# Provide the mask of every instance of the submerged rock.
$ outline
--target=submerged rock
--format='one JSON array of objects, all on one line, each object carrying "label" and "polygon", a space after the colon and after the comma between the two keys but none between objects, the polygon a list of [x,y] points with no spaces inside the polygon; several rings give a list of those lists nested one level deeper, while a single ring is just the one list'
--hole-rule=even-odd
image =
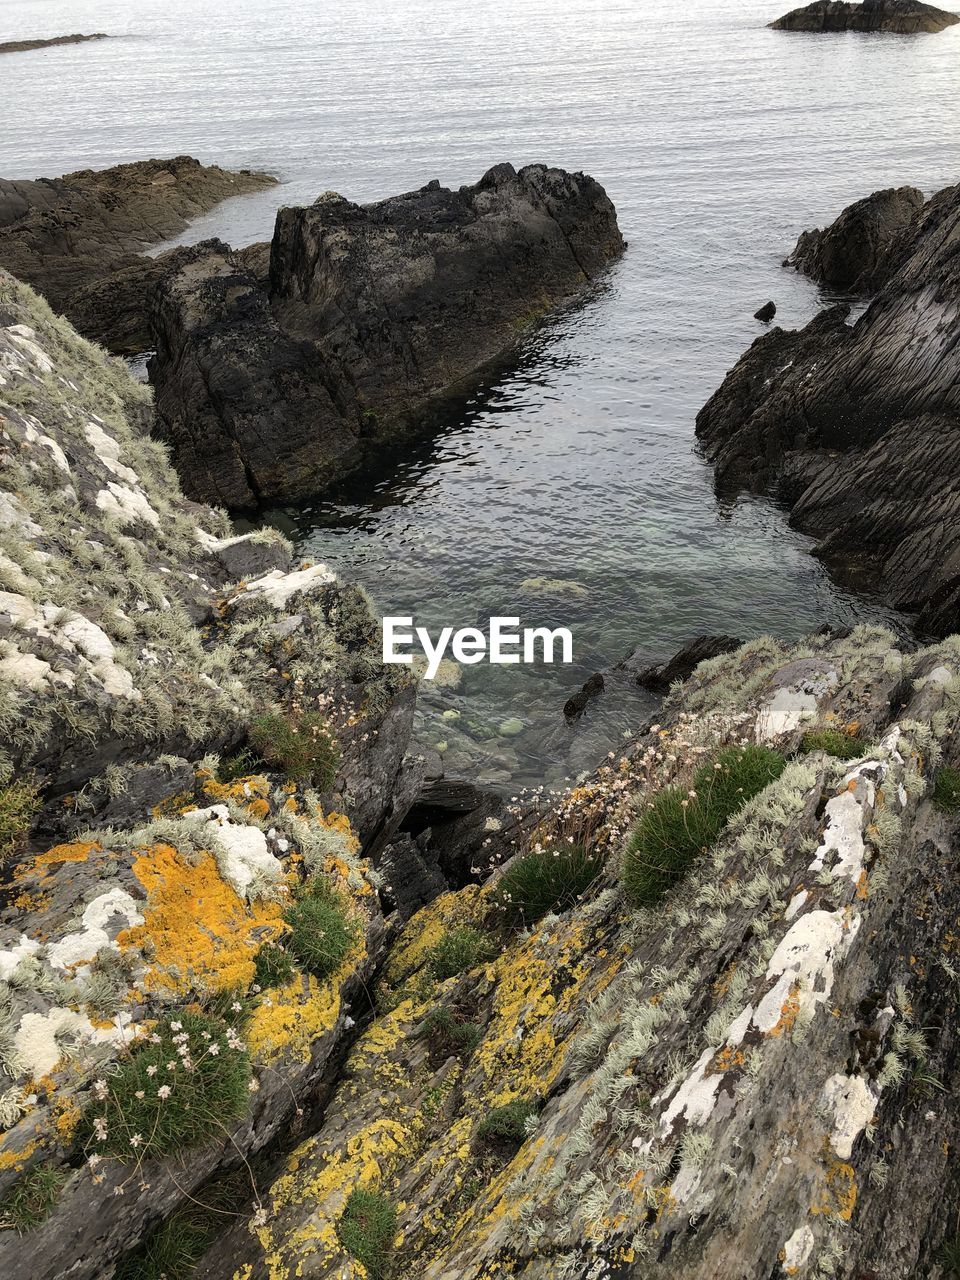
[{"label": "submerged rock", "polygon": [[877,290],[892,276],[911,247],[915,230],[924,208],[924,196],[917,188],[907,186],[879,191],[847,207],[829,227],[803,232],[786,263],[830,288],[842,291],[869,293]]},{"label": "submerged rock", "polygon": [[845,305],[824,310],[801,331],[774,329],[754,342],[697,417],[697,434],[714,465],[720,487],[776,491],[792,508],[791,522],[820,540],[815,550],[838,572],[880,590],[895,608],[917,612],[920,630],[941,635],[960,627],[960,253],[960,187],[951,187],[929,199],[897,253],[898,266],[864,314],[850,327]]},{"label": "submerged rock", "polygon": [[620,664],[625,669],[636,672],[636,683],[641,687],[658,694],[667,694],[675,683],[688,680],[700,663],[737,650],[744,642],[739,639],[723,635],[702,635],[691,639],[664,664],[640,665],[645,661],[638,651]]},{"label": "submerged rock", "polygon": [[268,288],[252,264],[220,242],[209,241],[184,254],[160,282],[153,319],[157,354],[150,364],[161,434],[171,446],[184,484],[193,497],[235,508],[303,498],[357,468],[383,445],[423,426],[424,415],[512,347],[519,333],[537,317],[585,288],[624,247],[612,203],[594,179],[535,164],[518,171],[502,163],[473,185],[450,191],[434,182],[414,192],[362,207],[329,193],[309,207],[280,210],[271,249]]},{"label": "submerged rock", "polygon": [[115,166],[101,171],[83,170],[54,179],[0,180],[0,266],[41,292],[54,309],[65,314],[82,333],[120,354],[134,354],[148,349],[151,341],[147,325],[148,300],[165,267],[162,260],[143,256],[141,250],[183,232],[189,220],[231,196],[261,189],[277,181],[269,175],[247,171],[232,172],[183,156],[167,160],[150,160]]},{"label": "submerged rock", "polygon": [[860,3],[852,3],[847,0],[816,0],[811,4],[791,11],[779,19],[769,24],[773,29],[806,32],[838,32],[847,31],[907,34],[939,32],[960,21],[959,15],[915,0],[864,0]]}]

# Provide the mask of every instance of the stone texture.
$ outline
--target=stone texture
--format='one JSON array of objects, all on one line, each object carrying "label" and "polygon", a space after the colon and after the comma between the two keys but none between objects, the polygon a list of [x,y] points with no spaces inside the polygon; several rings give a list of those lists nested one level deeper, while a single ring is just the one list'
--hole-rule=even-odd
[{"label": "stone texture", "polygon": [[361,465],[375,450],[422,427],[425,414],[443,398],[461,390],[514,345],[519,332],[545,311],[581,291],[624,248],[612,204],[594,179],[534,164],[521,170],[499,164],[474,185],[451,191],[432,183],[420,190],[363,207],[331,194],[304,208],[283,208],[278,216],[265,289],[260,251],[237,254],[220,242],[208,241],[183,255],[159,286],[153,318],[156,352],[149,369],[156,391],[160,435],[171,445],[185,487],[192,496],[236,509],[306,497]]},{"label": "stone texture", "polygon": [[261,189],[275,182],[269,175],[247,171],[231,172],[182,156],[167,160],[150,160],[120,165],[101,171],[83,170],[54,179],[0,180],[0,266],[41,292],[56,311],[66,314],[82,333],[120,354],[144,352],[151,343],[147,326],[148,300],[163,270],[163,260],[144,257],[140,251],[183,232],[189,220],[228,197]]},{"label": "stone texture", "polygon": [[907,34],[939,32],[960,21],[959,15],[913,0],[864,0],[860,3],[852,3],[847,0],[816,0],[812,4],[793,10],[769,25],[778,30],[822,33],[847,31]]},{"label": "stone texture", "polygon": [[101,40],[109,38],[105,33],[95,33],[93,34],[74,34],[56,37],[28,39],[9,41],[0,43],[0,54],[21,52]]},{"label": "stone texture", "polygon": [[924,196],[916,187],[883,189],[851,205],[828,227],[802,233],[794,250],[785,263],[810,276],[829,289],[846,292],[869,293],[876,291],[893,275],[911,246],[914,231],[923,211]]},{"label": "stone texture", "polygon": [[839,305],[822,312],[801,331],[774,329],[755,341],[697,417],[697,434],[714,465],[720,487],[774,491],[792,507],[792,522],[820,540],[816,550],[845,578],[883,593],[895,607],[917,612],[920,630],[942,635],[960,626],[960,546],[956,533],[960,422],[960,187],[943,189],[926,203],[896,270],[855,325],[848,325],[848,308]]}]

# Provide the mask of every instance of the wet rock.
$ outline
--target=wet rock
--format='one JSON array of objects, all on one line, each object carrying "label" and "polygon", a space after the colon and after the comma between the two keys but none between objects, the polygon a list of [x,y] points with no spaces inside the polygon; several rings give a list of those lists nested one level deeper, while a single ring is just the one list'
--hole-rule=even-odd
[{"label": "wet rock", "polygon": [[231,172],[182,156],[167,160],[149,160],[116,166],[102,171],[83,170],[54,179],[0,180],[0,266],[40,291],[56,311],[66,314],[83,334],[124,355],[145,351],[152,345],[147,324],[148,299],[168,264],[166,258],[147,258],[140,251],[182,232],[190,219],[208,210],[227,197],[262,189],[276,181],[268,175],[246,171]]},{"label": "wet rock", "polygon": [[777,309],[776,305],[773,301],[769,301],[754,313],[754,318],[764,323],[769,323],[775,317]]},{"label": "wet rock", "polygon": [[801,331],[774,329],[752,345],[697,417],[697,433],[724,489],[775,490],[792,508],[791,522],[820,541],[815,549],[844,580],[880,591],[894,607],[917,613],[921,633],[944,634],[960,626],[960,545],[957,521],[960,486],[960,313],[960,187],[940,191],[926,203],[897,269],[853,327],[843,306],[826,309]]},{"label": "wet rock", "polygon": [[803,232],[786,263],[831,289],[861,293],[875,292],[894,274],[910,247],[914,231],[923,211],[925,197],[917,188],[907,186],[878,191],[846,208],[829,227]]},{"label": "wet rock", "polygon": [[583,713],[591,700],[598,696],[604,691],[605,685],[604,676],[600,673],[594,673],[582,686],[580,691],[567,700],[563,709],[564,716],[568,720],[578,719]]},{"label": "wet rock", "polygon": [[160,284],[152,320],[156,354],[150,365],[161,435],[172,447],[180,474],[194,497],[238,509],[304,497],[357,468],[381,445],[423,425],[425,412],[514,346],[519,332],[545,311],[587,287],[624,248],[613,207],[600,185],[587,176],[532,164],[521,170],[499,164],[474,185],[450,191],[433,182],[420,190],[363,207],[329,193],[307,207],[279,211],[266,288],[255,255],[234,253],[219,241],[196,246]]},{"label": "wet rock", "polygon": [[640,666],[644,660],[637,651],[618,666],[636,673],[636,683],[643,688],[658,694],[668,693],[674,683],[687,681],[700,663],[723,654],[733,652],[743,644],[742,640],[724,635],[700,635],[685,645],[665,664]]},{"label": "wet rock", "polygon": [[816,0],[812,4],[793,10],[769,25],[774,29],[805,32],[835,32],[850,31],[907,34],[939,32],[960,21],[959,15],[915,0],[864,0],[860,3],[852,3],[847,0]]}]

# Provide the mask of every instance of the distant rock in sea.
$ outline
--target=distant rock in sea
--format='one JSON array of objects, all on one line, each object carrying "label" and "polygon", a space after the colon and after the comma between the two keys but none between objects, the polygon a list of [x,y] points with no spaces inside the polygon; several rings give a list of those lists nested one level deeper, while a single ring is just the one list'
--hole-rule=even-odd
[{"label": "distant rock in sea", "polygon": [[613,205],[600,185],[587,175],[532,164],[520,170],[500,163],[475,184],[448,191],[438,183],[363,207],[329,192],[310,206],[279,210],[265,281],[259,254],[240,255],[216,240],[181,251],[158,285],[153,316],[155,355],[149,367],[156,394],[159,433],[172,447],[176,464],[189,494],[234,509],[250,509],[265,501],[297,501],[359,467],[386,443],[423,428],[427,414],[445,398],[461,391],[491,362],[505,354],[534,320],[587,287],[624,248]]},{"label": "distant rock in sea", "polygon": [[110,37],[105,33],[82,34],[78,33],[59,37],[30,39],[0,43],[0,54],[22,52],[57,46],[75,44],[106,39]]},{"label": "distant rock in sea", "polygon": [[247,171],[232,172],[182,156],[171,159],[155,159],[120,165],[101,171],[83,170],[52,179],[0,180],[0,266],[41,292],[56,311],[64,313],[84,335],[123,355],[141,352],[151,345],[146,323],[148,294],[164,269],[162,259],[142,257],[141,250],[182,232],[190,220],[230,196],[261,189],[277,181],[269,175]]},{"label": "distant rock in sea", "polygon": [[860,3],[852,3],[845,0],[816,0],[812,4],[793,10],[769,25],[772,29],[809,32],[886,32],[900,34],[938,32],[960,21],[960,15],[913,0],[864,0]]}]

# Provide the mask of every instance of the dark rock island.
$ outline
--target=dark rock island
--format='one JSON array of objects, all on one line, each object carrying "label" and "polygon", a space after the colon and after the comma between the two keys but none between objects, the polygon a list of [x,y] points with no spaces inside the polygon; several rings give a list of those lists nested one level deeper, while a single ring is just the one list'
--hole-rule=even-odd
[{"label": "dark rock island", "polygon": [[330,193],[310,206],[280,210],[265,272],[257,250],[238,253],[214,240],[180,252],[157,286],[152,322],[157,356],[150,363],[160,436],[170,444],[185,487],[192,497],[235,509],[306,497],[358,467],[375,451],[421,425],[431,408],[466,387],[482,368],[506,353],[529,323],[586,287],[624,248],[613,204],[593,178],[535,164],[519,170],[501,163],[474,185],[450,191],[433,182],[419,190],[363,207]]},{"label": "dark rock island", "polygon": [[95,33],[91,34],[73,34],[57,37],[28,39],[4,42],[0,42],[0,54],[23,52],[53,47],[101,40],[109,38],[105,33]]},{"label": "dark rock island", "polygon": [[[851,327],[846,304],[824,310],[800,331],[774,329],[755,341],[697,417],[697,432],[723,486],[773,491],[791,506],[793,524],[819,539],[817,553],[848,577],[882,591],[892,606],[917,613],[920,630],[941,635],[960,627],[960,185],[940,191],[910,218],[916,199],[910,188],[880,193],[847,209],[830,229],[802,237],[797,251],[817,275],[885,283],[864,314]],[[863,209],[900,209],[884,237],[877,236],[877,220],[863,216]]]},{"label": "dark rock island", "polygon": [[142,250],[183,231],[191,219],[207,211],[227,197],[261,189],[277,181],[264,173],[230,172],[183,155],[169,160],[151,160],[120,165],[102,171],[84,170],[53,179],[0,180],[0,265],[43,293],[54,309],[67,315],[85,336],[98,340],[114,352],[127,354],[147,350],[151,341],[147,326],[147,297],[165,269],[163,259],[143,257]]},{"label": "dark rock island", "polygon": [[864,0],[860,3],[851,3],[846,0],[816,0],[812,4],[793,10],[769,25],[772,29],[815,33],[852,31],[859,32],[886,32],[898,34],[907,34],[939,32],[960,21],[959,15],[913,0]]}]

